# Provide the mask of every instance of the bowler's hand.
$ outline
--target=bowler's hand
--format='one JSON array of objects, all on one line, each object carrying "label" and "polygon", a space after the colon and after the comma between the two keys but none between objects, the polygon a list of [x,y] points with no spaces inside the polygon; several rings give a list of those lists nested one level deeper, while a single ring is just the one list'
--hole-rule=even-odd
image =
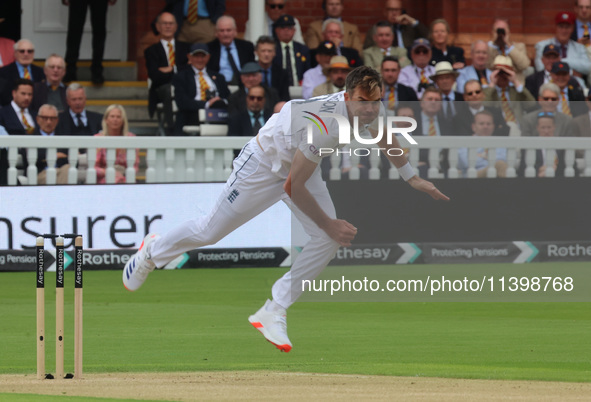
[{"label": "bowler's hand", "polygon": [[342,246],[351,246],[351,242],[354,238],[357,232],[357,228],[348,222],[344,220],[338,219],[330,220],[326,227],[323,227],[323,230],[334,240]]},{"label": "bowler's hand", "polygon": [[430,195],[433,199],[438,200],[448,201],[451,199],[439,191],[434,185],[434,184],[426,180],[424,180],[417,176],[413,176],[408,182],[414,189],[424,192]]}]

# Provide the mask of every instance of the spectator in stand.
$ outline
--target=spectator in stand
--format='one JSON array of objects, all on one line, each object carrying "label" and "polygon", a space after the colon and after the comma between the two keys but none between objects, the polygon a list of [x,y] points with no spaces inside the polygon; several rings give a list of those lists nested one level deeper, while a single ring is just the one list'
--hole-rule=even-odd
[{"label": "spectator in stand", "polygon": [[510,32],[508,20],[503,19],[496,19],[493,24],[492,31],[492,39],[488,43],[488,49],[489,53],[488,64],[490,68],[493,64],[496,56],[501,55],[509,57],[513,63],[515,71],[520,81],[525,80],[525,70],[531,65],[531,61],[527,54],[525,43],[517,42],[512,42],[510,38]]},{"label": "spectator in stand", "polygon": [[[323,40],[326,42],[332,42],[335,46],[337,55],[341,55],[346,57],[351,68],[354,68],[364,64],[357,50],[356,49],[343,46],[343,23],[337,19],[328,19],[323,22],[322,28]],[[311,61],[311,67],[315,67],[315,49],[311,49],[310,51]]]},{"label": "spectator in stand", "polygon": [[266,99],[265,88],[259,84],[250,88],[248,95],[245,98],[245,107],[240,109],[235,113],[230,113],[228,124],[228,136],[253,136],[257,135],[260,129],[271,116],[273,112],[266,105]]},{"label": "spectator in stand", "polygon": [[228,84],[238,85],[240,72],[243,65],[254,60],[254,47],[252,43],[247,41],[236,38],[237,33],[235,19],[229,16],[224,16],[219,18],[216,24],[216,39],[208,44],[210,56],[209,61],[207,66],[209,70],[217,71],[224,76],[225,80]]},{"label": "spectator in stand", "polygon": [[567,63],[558,61],[553,64],[550,74],[553,83],[554,83],[559,87],[561,92],[559,105],[557,106],[557,110],[569,116],[575,116],[575,117],[587,112],[584,102],[585,98],[583,91],[578,85],[569,84],[571,79],[570,74],[570,68]]},{"label": "spectator in stand", "polygon": [[173,83],[175,90],[175,97],[178,108],[177,118],[175,124],[175,135],[180,136],[185,135],[182,129],[184,125],[199,125],[199,120],[198,113],[199,109],[214,107],[219,108],[227,107],[227,99],[230,93],[223,75],[206,67],[210,58],[208,44],[196,43],[191,46],[190,51],[188,56],[190,68],[178,72],[173,79]]},{"label": "spectator in stand", "polygon": [[588,48],[591,46],[590,36],[591,30],[591,0],[576,0],[574,9],[576,16],[575,28],[571,36],[571,39]]},{"label": "spectator in stand", "polygon": [[295,30],[295,21],[293,16],[289,15],[282,15],[273,24],[276,36],[278,39],[276,47],[276,54],[274,63],[282,67],[287,74],[290,86],[300,86],[303,79],[303,75],[310,67],[310,59],[309,50],[304,44],[294,40]]},{"label": "spectator in stand", "polygon": [[432,48],[432,58],[431,63],[434,64],[443,61],[449,62],[456,71],[465,67],[464,49],[448,44],[449,40],[450,28],[448,22],[444,19],[437,19],[431,23],[430,32],[431,50]]},{"label": "spectator in stand", "polygon": [[198,42],[205,43],[212,41],[215,37],[215,25],[220,17],[226,12],[226,0],[207,0],[203,1],[193,0],[166,0],[167,5],[163,11],[171,12],[175,17],[178,26],[176,34],[179,41],[190,44]]},{"label": "spectator in stand", "polygon": [[429,77],[441,91],[443,99],[441,117],[451,123],[457,113],[460,104],[464,99],[462,94],[453,90],[458,74],[453,68],[450,62],[442,61],[435,66],[435,73]]},{"label": "spectator in stand", "polygon": [[[539,88],[544,84],[552,81],[550,72],[554,62],[560,61],[560,54],[557,46],[553,44],[546,45],[543,51],[542,60],[544,67],[543,71],[538,71],[526,77],[525,86],[537,100]],[[576,82],[573,78],[569,84]]]},{"label": "spectator in stand", "polygon": [[228,109],[229,115],[240,112],[245,110],[247,105],[247,96],[252,88],[259,86],[263,86],[265,90],[264,92],[265,98],[265,113],[272,114],[275,104],[279,102],[279,97],[276,90],[262,84],[262,76],[260,66],[254,62],[248,62],[243,68],[240,75],[241,83],[239,90],[231,94],[228,99]]},{"label": "spectator in stand", "polygon": [[58,135],[92,135],[100,131],[101,127],[102,115],[98,113],[90,111],[86,109],[86,93],[84,87],[77,83],[71,83],[66,90],[66,102],[68,106],[67,110],[59,114],[59,123],[56,130]]},{"label": "spectator in stand", "polygon": [[[96,134],[95,137],[110,136],[136,136],[129,131],[129,124],[125,110],[122,105],[116,104],[111,104],[106,110],[102,122],[102,131]],[[115,171],[115,184],[126,183],[127,155],[127,149],[116,149],[116,157],[114,165]],[[97,149],[97,153],[95,166],[97,177],[97,183],[102,184],[106,183],[107,162],[107,150],[103,148]],[[135,159],[134,168],[137,173],[139,165],[139,149],[135,149]]]},{"label": "spectator in stand", "polygon": [[44,71],[46,78],[43,82],[35,83],[32,103],[31,108],[36,111],[44,104],[49,104],[55,106],[60,114],[67,109],[66,88],[63,82],[66,67],[65,60],[60,56],[56,54],[51,54],[45,61]]},{"label": "spectator in stand", "polygon": [[290,99],[288,78],[284,70],[278,65],[273,63],[276,54],[275,41],[271,36],[261,36],[257,41],[255,49],[255,53],[258,59],[258,63],[261,68],[262,76],[262,81],[264,85],[270,88],[274,88],[278,93],[280,101],[289,101]]},{"label": "spectator in stand", "polygon": [[554,114],[555,132],[556,136],[574,136],[574,127],[573,118],[561,112],[557,112],[557,108],[560,102],[561,96],[560,88],[555,83],[546,83],[540,89],[540,94],[538,98],[538,102],[541,108],[527,114],[522,118],[521,126],[522,136],[539,136],[536,130],[537,124],[537,117],[540,112],[550,113]]},{"label": "spectator in stand", "polygon": [[484,90],[486,101],[496,102],[497,106],[502,110],[505,120],[511,128],[510,136],[520,136],[519,124],[525,112],[533,109],[537,106],[533,97],[516,76],[511,59],[505,56],[496,56],[494,64],[495,69],[491,75],[491,86]]},{"label": "spectator in stand", "polygon": [[[579,137],[591,137],[591,94],[586,97],[585,102],[588,109],[588,112],[574,118],[575,131],[571,135]],[[584,156],[582,152],[579,153],[582,154],[576,157],[582,157]]]},{"label": "spectator in stand", "polygon": [[[273,26],[280,16],[287,14],[287,10],[286,6],[287,0],[265,0],[265,18],[267,30],[265,30],[264,35],[270,36],[277,39],[275,32],[274,26]],[[299,20],[294,17],[294,35],[293,40],[303,44],[304,40]],[[258,38],[254,37],[250,27],[250,21],[248,20],[245,27],[244,39],[254,43]]]},{"label": "spectator in stand", "polygon": [[3,106],[9,105],[12,99],[11,96],[14,84],[19,79],[27,79],[33,82],[41,82],[46,78],[43,69],[33,64],[35,49],[33,43],[27,39],[22,39],[14,44],[14,57],[15,61],[0,68],[0,80],[3,84],[3,88],[0,88],[0,105]]},{"label": "spectator in stand", "polygon": [[382,61],[380,70],[383,82],[382,100],[387,110],[394,112],[401,102],[405,102],[409,105],[409,102],[417,102],[418,100],[416,93],[413,89],[398,82],[401,69],[400,63],[394,56],[385,56]]},{"label": "spectator in stand", "polygon": [[[44,136],[53,136],[57,135],[56,130],[58,123],[58,110],[54,105],[44,104],[39,108],[39,112],[36,118],[37,126],[34,134]],[[68,171],[70,166],[68,163],[68,154],[58,151],[56,156],[57,158],[54,166],[56,169],[56,184],[67,184],[68,180]],[[38,174],[37,179],[38,185],[46,185],[48,163],[47,165],[47,150],[44,148],[39,148],[36,164]],[[24,165],[29,165],[25,161]]]},{"label": "spectator in stand", "polygon": [[411,51],[412,64],[403,68],[400,74],[399,81],[402,84],[411,87],[416,93],[420,99],[426,87],[433,84],[428,78],[435,73],[435,69],[430,63],[432,55],[430,44],[428,40],[420,38],[414,41]]},{"label": "spectator in stand", "polygon": [[330,64],[326,71],[325,75],[329,78],[326,82],[315,87],[312,94],[312,97],[340,92],[345,90],[345,81],[348,74],[351,69],[348,64],[347,59],[343,56],[333,56],[331,59]]},{"label": "spectator in stand", "polygon": [[[8,184],[7,181],[7,170],[9,166],[7,158],[7,148],[0,148],[0,186],[4,186]],[[3,126],[0,126],[0,137],[8,134],[6,130]]]},{"label": "spectator in stand", "polygon": [[149,100],[148,109],[150,117],[152,117],[157,107],[157,103],[163,103],[164,124],[164,128],[166,135],[172,135],[174,124],[173,113],[172,82],[174,76],[178,71],[188,67],[187,60],[187,55],[189,52],[189,44],[175,40],[174,36],[178,26],[175,18],[173,14],[167,12],[163,12],[157,17],[155,25],[159,33],[159,41],[145,49],[144,54],[148,76],[152,82],[149,91]]},{"label": "spectator in stand", "polygon": [[483,40],[478,40],[472,44],[471,51],[472,65],[465,67],[459,71],[459,75],[457,79],[457,84],[458,92],[462,92],[467,81],[472,80],[478,80],[481,84],[483,88],[487,88],[490,84],[490,78],[492,71],[487,67],[488,55],[488,45]]},{"label": "spectator in stand", "polygon": [[[385,0],[385,6],[384,13],[386,20],[392,24],[394,32],[394,36],[392,46],[399,47],[410,48],[416,39],[428,37],[429,29],[423,24],[416,19],[408,15],[404,9],[402,0]],[[373,46],[373,28],[367,33],[363,47],[366,48]]]},{"label": "spectator in stand", "polygon": [[325,40],[323,34],[324,30],[323,25],[323,21],[330,19],[336,19],[343,22],[343,31],[342,44],[338,44],[336,45],[349,48],[353,48],[359,52],[363,51],[359,31],[357,25],[347,22],[342,20],[342,14],[344,7],[344,0],[322,0],[322,7],[325,12],[325,16],[324,20],[316,20],[310,23],[309,27],[305,35],[305,43],[309,49],[315,49]]},{"label": "spectator in stand", "polygon": [[303,99],[308,99],[312,97],[312,93],[315,87],[326,82],[329,78],[323,74],[330,65],[330,61],[332,57],[337,55],[336,46],[330,41],[321,43],[315,51],[315,58],[317,65],[304,73],[302,85],[302,95]]},{"label": "spectator in stand", "polygon": [[[488,111],[484,110],[474,114],[474,120],[472,124],[472,128],[473,136],[489,136],[493,135],[495,127],[493,114]],[[475,163],[476,177],[481,178],[487,177],[488,169],[489,168],[488,153],[494,150],[485,148],[476,148],[476,159]],[[507,162],[507,148],[495,148],[495,166],[497,177],[506,178]],[[458,168],[462,173],[462,177],[468,177],[469,163],[469,153],[468,148],[460,148],[458,151]]]},{"label": "spectator in stand", "polygon": [[401,67],[403,68],[411,64],[411,63],[407,56],[407,50],[403,47],[396,47],[392,46],[394,35],[392,25],[387,21],[380,21],[375,26],[373,37],[374,45],[363,50],[363,56],[364,64],[377,70],[380,68],[383,58],[389,56],[396,57]]},{"label": "spectator in stand", "polygon": [[544,67],[542,60],[543,49],[550,44],[554,44],[559,52],[561,61],[568,64],[573,69],[575,73],[581,76],[587,76],[591,71],[591,61],[588,56],[585,46],[570,39],[575,27],[575,22],[576,18],[573,12],[563,12],[557,14],[555,18],[556,28],[556,35],[552,38],[538,42],[535,46],[536,51],[535,66],[537,71],[543,71]]},{"label": "spectator in stand", "polygon": [[454,135],[464,135],[468,136],[473,134],[472,125],[476,113],[483,111],[488,111],[493,115],[495,128],[493,134],[495,136],[509,136],[510,129],[503,116],[501,109],[488,105],[484,105],[485,94],[481,84],[478,80],[470,80],[465,84],[463,96],[465,102],[464,107],[460,107],[453,121],[453,125]]},{"label": "spectator in stand", "polygon": [[34,85],[32,81],[27,79],[17,79],[14,85],[11,97],[13,97],[9,105],[0,109],[0,126],[3,126],[10,135],[18,135],[33,134],[35,130],[35,121],[36,113],[29,108],[32,102]]}]

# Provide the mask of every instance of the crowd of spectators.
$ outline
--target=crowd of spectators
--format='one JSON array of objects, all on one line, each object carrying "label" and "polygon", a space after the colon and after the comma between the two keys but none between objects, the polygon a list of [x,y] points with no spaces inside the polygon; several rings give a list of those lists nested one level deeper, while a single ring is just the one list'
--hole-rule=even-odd
[{"label": "crowd of spectators", "polygon": [[[183,126],[200,124],[199,109],[220,109],[228,111],[228,135],[252,136],[295,93],[306,99],[345,90],[345,77],[350,70],[361,65],[368,65],[381,72],[383,80],[382,102],[389,113],[415,116],[418,126],[413,135],[438,136],[452,135],[501,136],[591,136],[588,87],[591,82],[591,0],[577,0],[573,12],[566,10],[555,15],[555,35],[535,44],[535,59],[529,59],[525,44],[512,41],[509,21],[501,19],[492,20],[490,41],[478,40],[471,44],[468,58],[462,48],[455,46],[449,23],[444,19],[436,19],[429,24],[406,13],[403,0],[385,0],[382,14],[376,13],[375,23],[366,33],[342,17],[347,0],[322,0],[323,18],[302,26],[297,17],[297,10],[285,0],[265,0],[264,36],[253,37],[253,28],[248,20],[242,40],[234,19],[226,9],[225,0],[171,0],[152,25],[159,40],[144,51],[145,61],[150,81],[149,102],[150,116],[160,107],[165,135],[184,135]],[[0,134],[63,135],[129,135],[125,110],[119,105],[111,105],[102,118],[85,109],[85,89],[75,82],[75,72],[61,55],[53,54],[46,59],[44,68],[35,66],[35,45],[25,38],[15,42],[0,37]],[[0,150],[0,185],[6,182],[6,150]],[[497,173],[502,176],[506,170],[506,152],[498,150]],[[479,152],[476,169],[481,176],[490,159]],[[427,152],[422,150],[419,168],[423,172],[430,167]],[[442,151],[439,168],[446,170],[447,156]],[[64,154],[60,151],[56,167],[64,167]],[[459,166],[464,166],[468,155],[459,153]],[[103,159],[101,153],[96,163],[98,172]],[[118,170],[117,181],[125,180]],[[44,166],[42,159],[36,165]]]}]

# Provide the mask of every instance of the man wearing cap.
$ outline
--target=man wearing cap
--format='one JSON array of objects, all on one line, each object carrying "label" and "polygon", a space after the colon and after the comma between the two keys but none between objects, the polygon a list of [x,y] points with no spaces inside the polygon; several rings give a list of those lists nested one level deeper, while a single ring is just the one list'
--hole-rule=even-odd
[{"label": "man wearing cap", "polygon": [[[414,18],[407,14],[404,8],[403,0],[385,0],[384,15],[387,21],[392,25],[394,32],[392,46],[399,47],[410,48],[416,39],[428,37],[429,32],[429,28]],[[363,47],[368,48],[374,45],[373,38],[374,26],[367,34]]]},{"label": "man wearing cap", "polygon": [[488,49],[489,53],[488,57],[489,67],[492,67],[494,60],[497,55],[502,55],[511,58],[518,77],[521,81],[524,79],[524,71],[531,65],[531,61],[527,54],[527,52],[525,44],[521,42],[513,42],[510,38],[510,30],[508,20],[504,19],[496,19],[493,24],[492,29],[492,38],[488,43]]},{"label": "man wearing cap", "polygon": [[172,80],[174,76],[179,70],[187,67],[187,55],[189,51],[190,44],[176,40],[174,36],[177,29],[177,23],[173,14],[167,12],[163,12],[157,17],[155,25],[159,33],[159,41],[145,49],[144,54],[148,75],[151,81],[148,109],[151,118],[156,110],[158,102],[163,103],[164,124],[164,128],[166,135],[172,135],[173,130],[172,85]]},{"label": "man wearing cap", "polygon": [[413,89],[398,82],[399,74],[400,76],[401,66],[399,60],[393,56],[385,56],[382,61],[380,68],[380,72],[382,76],[383,83],[382,100],[387,110],[394,111],[398,106],[400,102],[414,102],[418,101],[415,91]]},{"label": "man wearing cap", "polygon": [[561,96],[561,92],[558,86],[553,83],[545,83],[540,89],[540,94],[538,98],[538,102],[540,109],[535,110],[523,116],[521,126],[522,136],[535,136],[539,135],[536,130],[538,114],[542,112],[554,114],[554,120],[556,128],[555,132],[556,136],[574,136],[574,127],[573,118],[557,110],[560,103]]},{"label": "man wearing cap", "polygon": [[458,74],[453,68],[450,62],[443,61],[436,64],[435,69],[435,73],[429,77],[441,91],[442,95],[442,117],[450,122],[456,115],[459,104],[458,102],[464,100],[462,94],[453,90]]},{"label": "man wearing cap", "polygon": [[378,70],[384,57],[389,56],[397,57],[402,68],[403,68],[411,64],[411,63],[407,56],[407,50],[402,47],[394,47],[392,44],[394,36],[393,26],[387,21],[381,21],[376,24],[373,37],[375,45],[363,50],[363,56],[364,64]]},{"label": "man wearing cap", "polygon": [[562,12],[555,15],[556,30],[556,34],[554,38],[549,39],[538,42],[535,46],[536,51],[535,66],[537,71],[543,71],[544,67],[542,60],[543,50],[547,45],[552,44],[556,46],[560,56],[561,61],[568,63],[574,71],[583,76],[587,76],[591,71],[591,61],[588,56],[585,46],[570,39],[575,26],[575,15],[571,12]]},{"label": "man wearing cap", "polygon": [[435,68],[429,64],[432,54],[430,44],[428,40],[423,38],[415,40],[411,49],[411,56],[412,64],[403,68],[400,74],[399,82],[414,89],[418,98],[421,98],[425,88],[433,83],[428,78],[435,73]]},{"label": "man wearing cap", "polygon": [[246,110],[248,96],[250,93],[250,89],[256,86],[261,86],[264,88],[265,102],[265,112],[271,114],[275,105],[280,100],[277,91],[273,88],[269,87],[262,83],[262,78],[261,67],[255,62],[248,62],[243,68],[240,74],[241,84],[239,90],[231,94],[228,100],[228,111],[230,115],[237,112]]},{"label": "man wearing cap", "polygon": [[591,0],[576,0],[574,9],[576,16],[575,28],[571,36],[571,39],[589,48],[591,44],[590,38],[591,32]]},{"label": "man wearing cap", "polygon": [[357,25],[347,22],[342,20],[342,13],[344,6],[344,0],[322,0],[322,7],[325,12],[325,16],[324,20],[316,20],[310,23],[307,31],[305,35],[305,44],[311,49],[317,48],[323,40],[324,27],[323,26],[324,21],[331,19],[341,20],[343,25],[342,38],[343,46],[349,48],[353,48],[359,52],[363,51],[359,31]]},{"label": "man wearing cap", "polygon": [[471,44],[471,51],[472,65],[464,67],[459,71],[459,75],[457,79],[457,90],[462,93],[467,82],[471,80],[478,80],[484,89],[490,85],[490,77],[493,71],[488,68],[488,57],[489,52],[487,43],[482,40],[478,40]]},{"label": "man wearing cap", "polygon": [[[538,96],[539,88],[544,84],[552,81],[550,73],[552,66],[554,62],[560,61],[560,57],[559,48],[553,44],[549,44],[544,47],[542,55],[542,62],[545,68],[541,71],[537,71],[526,78],[525,83],[526,87],[536,99]],[[573,77],[570,82],[576,82]]]},{"label": "man wearing cap", "polygon": [[556,84],[560,89],[560,102],[556,109],[559,111],[570,116],[577,116],[586,112],[586,108],[584,104],[585,96],[578,84],[569,84],[571,79],[570,72],[570,68],[568,64],[564,62],[560,61],[553,63],[550,74],[552,82]]},{"label": "man wearing cap", "polygon": [[[358,66],[363,65],[363,61],[358,51],[353,48],[344,46],[343,39],[343,35],[344,25],[339,19],[327,19],[323,22],[322,29],[322,37],[324,42],[329,42],[334,43],[337,55],[345,56],[347,59],[351,68],[354,68]],[[311,61],[311,67],[315,67],[315,49],[310,49]]]},{"label": "man wearing cap", "polygon": [[[276,38],[273,25],[279,17],[287,13],[287,0],[265,0],[265,27],[267,27],[265,30],[264,35]],[[302,34],[301,25],[298,19],[294,17],[294,27],[295,31],[294,36],[294,40],[300,43],[305,43]],[[245,27],[244,39],[254,43],[256,42],[258,38],[254,36],[250,27],[250,20],[247,20]]]},{"label": "man wearing cap", "polygon": [[519,125],[525,110],[533,110],[536,106],[535,99],[518,79],[514,70],[511,59],[505,56],[496,56],[494,64],[494,70],[491,76],[491,86],[484,90],[486,101],[496,102],[498,107],[502,110],[504,118],[511,129],[510,135],[515,136],[520,136]]},{"label": "man wearing cap", "polygon": [[302,95],[303,99],[309,99],[312,95],[314,88],[321,84],[325,83],[329,78],[323,74],[330,65],[330,61],[332,57],[337,55],[336,50],[336,46],[331,42],[327,41],[320,44],[316,50],[315,48],[315,57],[317,65],[304,73],[302,84]]},{"label": "man wearing cap", "polygon": [[255,51],[262,74],[262,83],[268,87],[273,88],[278,92],[279,98],[282,101],[289,101],[290,99],[288,78],[285,72],[280,66],[273,63],[276,53],[276,41],[270,36],[260,36],[256,43]]},{"label": "man wearing cap", "polygon": [[235,18],[228,16],[221,16],[216,23],[216,39],[208,43],[209,51],[211,55],[207,68],[218,72],[224,76],[226,83],[237,85],[239,82],[239,74],[242,67],[246,63],[255,61],[254,56],[254,47],[251,42],[236,38],[237,32]]},{"label": "man wearing cap", "polygon": [[335,93],[345,90],[345,81],[350,68],[346,58],[343,56],[332,56],[329,67],[326,70],[325,74],[328,78],[328,81],[315,87],[312,94],[313,97]]},{"label": "man wearing cap", "polygon": [[272,115],[272,109],[266,108],[266,91],[264,87],[260,85],[252,86],[244,100],[245,104],[241,110],[229,114],[228,127],[228,136],[256,136],[261,128]]},{"label": "man wearing cap", "polygon": [[223,75],[206,67],[210,57],[209,49],[207,44],[196,43],[191,46],[188,56],[188,60],[190,67],[178,72],[173,79],[173,83],[175,90],[175,98],[178,108],[177,118],[175,124],[175,135],[181,136],[185,135],[182,129],[184,125],[199,125],[198,110],[215,106],[220,107],[225,106],[230,93]]},{"label": "man wearing cap", "polygon": [[285,14],[279,17],[273,25],[275,34],[277,38],[276,53],[274,63],[282,67],[288,76],[290,86],[300,86],[300,83],[303,79],[303,75],[310,67],[310,58],[309,49],[304,44],[294,40],[295,30],[295,21],[293,16]]}]

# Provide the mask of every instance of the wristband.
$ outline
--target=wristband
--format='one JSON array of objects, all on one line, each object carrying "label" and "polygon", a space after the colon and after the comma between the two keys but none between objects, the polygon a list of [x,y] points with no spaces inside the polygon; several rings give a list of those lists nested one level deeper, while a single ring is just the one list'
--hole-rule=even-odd
[{"label": "wristband", "polygon": [[416,175],[416,174],[413,168],[409,162],[408,161],[405,165],[397,169],[400,175],[403,179],[405,181],[407,181]]}]

